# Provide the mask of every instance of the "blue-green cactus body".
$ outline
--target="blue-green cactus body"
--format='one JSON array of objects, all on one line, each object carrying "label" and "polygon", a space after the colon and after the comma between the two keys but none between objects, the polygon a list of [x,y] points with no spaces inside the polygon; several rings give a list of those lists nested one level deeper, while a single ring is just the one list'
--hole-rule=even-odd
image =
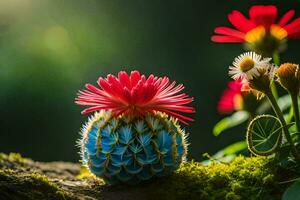
[{"label": "blue-green cactus body", "polygon": [[108,112],[103,111],[94,115],[84,127],[82,131],[82,138],[80,141],[83,164],[95,175],[102,178],[111,184],[125,182],[134,184],[144,180],[148,180],[153,177],[166,174],[176,169],[183,160],[184,162],[187,152],[187,147],[185,133],[180,128],[176,120],[169,118],[165,115],[159,113],[138,119],[131,119],[124,117],[114,117]]}]

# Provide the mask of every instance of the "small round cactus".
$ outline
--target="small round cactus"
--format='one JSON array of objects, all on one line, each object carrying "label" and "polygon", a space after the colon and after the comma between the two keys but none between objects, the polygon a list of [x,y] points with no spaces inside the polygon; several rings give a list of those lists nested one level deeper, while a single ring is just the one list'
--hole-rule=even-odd
[{"label": "small round cactus", "polygon": [[94,114],[84,126],[81,132],[83,137],[79,142],[81,149],[82,162],[93,174],[104,179],[107,183],[114,184],[123,182],[133,184],[139,183],[141,181],[148,180],[153,177],[165,175],[175,170],[186,159],[187,149],[186,135],[179,125],[179,120],[187,125],[187,121],[192,121],[192,118],[183,115],[178,112],[185,113],[194,113],[194,108],[184,104],[190,103],[193,99],[185,94],[177,94],[184,89],[182,85],[175,86],[175,82],[170,84],[168,78],[157,78],[152,75],[147,78],[135,71],[129,76],[124,72],[120,72],[117,78],[111,75],[104,79],[100,78],[98,82],[100,89],[88,84],[86,86],[86,90],[80,91],[76,103],[82,105],[93,106],[84,110],[83,113],[94,112]]},{"label": "small round cactus", "polygon": [[153,116],[148,115],[144,120],[138,119],[131,120],[126,117],[114,118],[110,112],[103,111],[92,116],[82,131],[82,138],[80,141],[82,149],[82,153],[83,163],[89,168],[91,172],[97,176],[103,177],[107,182],[111,183],[126,182],[135,183],[143,180],[147,180],[153,177],[165,174],[176,169],[185,158],[187,151],[184,131],[181,130],[176,120],[170,119],[165,115],[158,113]]}]

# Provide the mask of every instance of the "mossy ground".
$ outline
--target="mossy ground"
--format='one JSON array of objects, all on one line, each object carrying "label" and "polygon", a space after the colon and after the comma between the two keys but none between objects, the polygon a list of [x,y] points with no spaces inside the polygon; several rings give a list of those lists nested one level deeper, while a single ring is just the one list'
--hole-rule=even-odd
[{"label": "mossy ground", "polygon": [[65,199],[71,199],[67,192],[63,190],[57,185],[49,180],[47,176],[36,173],[24,174],[19,174],[12,170],[0,170],[0,192],[1,196],[0,198],[5,199],[50,199],[58,199],[56,200]]},{"label": "mossy ground", "polygon": [[208,166],[204,166],[196,162],[189,162],[181,166],[181,168],[167,181],[165,180],[161,187],[158,188],[160,197],[165,197],[168,199],[199,199],[218,200],[223,199],[228,200],[253,199],[280,199],[280,193],[277,188],[275,171],[269,165],[268,160],[262,157],[255,157],[251,158],[237,157],[235,160],[228,164],[223,163],[213,163]]},{"label": "mossy ground", "polygon": [[287,179],[292,178],[293,172],[286,176],[281,173],[287,173],[273,166],[269,160],[263,157],[254,157],[250,158],[238,157],[229,164],[214,162],[208,166],[204,166],[197,162],[192,161],[184,164],[174,173],[170,176],[166,177],[158,178],[149,182],[133,186],[122,185],[112,186],[105,185],[102,180],[90,175],[86,170],[80,170],[80,164],[56,163],[42,163],[34,162],[29,159],[24,159],[18,154],[0,154],[0,198],[8,199],[159,199],[168,199],[172,200],[187,199],[214,200],[233,200],[280,199],[283,192],[288,185],[280,184],[283,178]]}]

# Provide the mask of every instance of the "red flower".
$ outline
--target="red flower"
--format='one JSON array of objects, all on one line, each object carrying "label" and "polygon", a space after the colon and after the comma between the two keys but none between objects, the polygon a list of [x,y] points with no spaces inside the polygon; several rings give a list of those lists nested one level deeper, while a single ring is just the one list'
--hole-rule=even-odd
[{"label": "red flower", "polygon": [[276,22],[277,14],[277,7],[272,5],[265,6],[261,5],[255,5],[250,8],[249,13],[250,19],[246,18],[242,13],[236,10],[232,11],[228,16],[228,20],[236,28],[234,29],[227,27],[217,27],[215,30],[216,35],[211,38],[213,42],[231,42],[244,43],[242,42],[254,43],[260,40],[265,37],[271,37],[276,39],[280,41],[288,37],[289,38],[300,39],[300,17],[296,18],[297,19],[291,21],[296,11],[292,10],[287,12]]},{"label": "red flower", "polygon": [[132,71],[130,75],[123,71],[118,73],[118,77],[109,74],[106,79],[100,77],[97,82],[100,89],[90,84],[86,84],[86,90],[80,91],[76,99],[76,103],[80,105],[91,106],[81,112],[83,114],[100,110],[111,110],[115,116],[123,115],[138,116],[143,116],[147,113],[152,113],[156,111],[163,112],[173,117],[186,124],[187,124],[187,121],[193,121],[193,119],[182,114],[183,113],[193,113],[195,112],[194,108],[185,105],[193,101],[193,98],[188,96],[184,93],[179,94],[184,88],[182,84],[176,85],[175,81],[170,82],[168,77],[157,77],[151,74],[148,78],[144,75],[140,75],[139,71]]},{"label": "red flower", "polygon": [[218,111],[221,113],[228,113],[233,112],[233,111],[242,109],[243,104],[243,100],[242,87],[243,85],[241,80],[239,78],[238,80],[234,80],[229,82],[228,84],[228,88],[224,91],[218,103]]}]

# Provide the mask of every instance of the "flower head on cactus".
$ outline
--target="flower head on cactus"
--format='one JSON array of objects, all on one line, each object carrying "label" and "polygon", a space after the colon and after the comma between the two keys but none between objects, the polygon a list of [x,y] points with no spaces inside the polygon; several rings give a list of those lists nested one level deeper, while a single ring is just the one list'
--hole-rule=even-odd
[{"label": "flower head on cactus", "polygon": [[83,110],[82,114],[102,110],[111,110],[115,116],[124,115],[133,117],[138,116],[144,116],[148,113],[161,112],[165,113],[177,119],[186,124],[189,121],[193,121],[193,119],[182,114],[183,113],[193,113],[195,112],[194,108],[190,106],[185,105],[193,101],[193,97],[189,97],[184,93],[180,93],[184,88],[183,84],[176,85],[176,82],[170,82],[169,77],[158,77],[151,75],[148,77],[142,75],[137,71],[132,71],[130,75],[123,71],[118,73],[118,77],[109,74],[105,79],[100,77],[97,83],[100,88],[98,88],[88,83],[85,90],[79,92],[79,96],[76,99],[76,103],[82,105],[91,107]]},{"label": "flower head on cactus", "polygon": [[287,38],[296,39],[300,39],[300,18],[296,18],[295,20],[291,20],[295,14],[295,10],[290,10],[287,12],[277,21],[276,20],[278,13],[277,7],[272,5],[256,5],[249,8],[249,13],[250,19],[246,18],[242,13],[236,10],[232,11],[233,12],[228,15],[228,19],[235,29],[228,27],[223,26],[215,28],[214,32],[217,34],[212,37],[212,41],[217,42],[228,43],[246,43],[253,50],[257,52],[262,53],[269,55],[275,51],[281,50],[285,46],[281,43]]}]

